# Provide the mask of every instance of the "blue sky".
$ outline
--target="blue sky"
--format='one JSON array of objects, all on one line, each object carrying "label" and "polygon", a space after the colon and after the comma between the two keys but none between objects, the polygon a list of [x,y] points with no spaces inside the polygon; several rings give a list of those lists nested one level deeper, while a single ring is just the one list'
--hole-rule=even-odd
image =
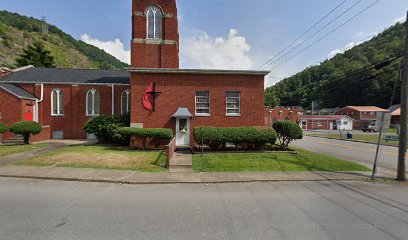
[{"label": "blue sky", "polygon": [[[181,43],[181,67],[186,68],[247,68],[256,69],[270,57],[284,48],[306,30],[337,6],[345,0],[207,0],[178,0]],[[45,16],[47,21],[57,26],[77,39],[81,39],[111,52],[124,61],[128,61],[129,46],[131,30],[131,0],[1,0],[0,9],[6,10],[38,18]],[[275,68],[280,62],[272,66],[273,71],[267,81],[267,85],[271,85],[277,78],[289,76],[316,62],[357,43],[368,38],[390,26],[397,20],[405,16],[408,9],[408,0],[380,0],[374,6],[334,33],[295,58]],[[315,37],[297,49],[301,50],[320,36],[335,28],[372,3],[377,0],[361,0],[361,2]],[[335,12],[314,29],[318,29],[360,0],[348,0]],[[296,54],[297,50],[290,54]]]}]

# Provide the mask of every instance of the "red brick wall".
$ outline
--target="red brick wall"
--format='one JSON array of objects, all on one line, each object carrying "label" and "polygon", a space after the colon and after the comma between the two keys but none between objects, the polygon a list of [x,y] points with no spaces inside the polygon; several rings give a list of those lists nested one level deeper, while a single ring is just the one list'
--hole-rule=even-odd
[{"label": "red brick wall", "polygon": [[[230,75],[181,74],[143,74],[133,73],[131,82],[132,88],[132,106],[131,123],[143,123],[144,128],[170,128],[175,130],[175,121],[172,117],[179,107],[187,107],[192,114],[195,115],[195,97],[196,91],[210,91],[211,110],[211,117],[193,117],[191,120],[191,134],[194,127],[203,126],[226,127],[251,126],[264,126],[264,76]],[[226,91],[239,91],[241,94],[241,117],[230,117],[226,116]],[[156,82],[157,91],[162,92],[156,101],[156,112],[151,112],[143,108],[142,101],[142,97],[147,88],[152,82]],[[194,137],[191,136],[192,143]]]},{"label": "red brick wall", "polygon": [[267,126],[271,126],[274,120],[275,118],[276,120],[277,121],[284,121],[288,119],[294,122],[298,122],[298,111],[296,110],[291,110],[284,107],[277,107],[273,109],[265,108],[265,125]]},{"label": "red brick wall", "polygon": [[[2,89],[0,89],[0,111],[1,113],[0,122],[5,124],[10,127],[13,123],[17,122],[22,121],[23,117],[22,102],[21,100]],[[3,141],[13,137],[15,135],[12,133],[6,133],[2,135],[2,139]]]},{"label": "red brick wall", "polygon": [[30,137],[30,141],[33,142],[41,141],[50,139],[51,137],[52,139],[52,133],[49,126],[43,126],[42,129],[41,133],[37,134],[38,135],[33,135]]},{"label": "red brick wall", "polygon": [[[132,30],[132,38],[137,40],[137,42],[132,41],[131,46],[131,66],[141,68],[179,68],[179,39],[176,0],[133,0],[133,15],[132,19],[133,23]],[[166,16],[163,19],[162,28],[162,39],[168,42],[154,42],[147,40],[146,18],[145,13],[147,8],[153,5],[158,5],[163,11]]]}]

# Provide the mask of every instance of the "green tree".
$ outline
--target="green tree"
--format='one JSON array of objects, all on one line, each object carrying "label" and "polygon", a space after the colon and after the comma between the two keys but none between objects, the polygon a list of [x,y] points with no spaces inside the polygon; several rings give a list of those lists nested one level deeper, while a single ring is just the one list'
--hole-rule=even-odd
[{"label": "green tree", "polygon": [[55,68],[56,66],[54,59],[54,58],[41,42],[37,41],[23,50],[24,53],[17,59],[16,58],[17,66],[21,67],[29,65],[34,65],[32,66],[38,67]]},{"label": "green tree", "polygon": [[279,105],[279,99],[276,94],[275,89],[274,90],[273,88],[266,91],[265,92],[265,106],[268,107],[273,108]]},{"label": "green tree", "polygon": [[16,134],[22,135],[24,138],[24,143],[26,144],[30,144],[30,136],[33,135],[39,134],[42,130],[42,129],[41,125],[35,122],[31,121],[24,121],[22,122],[17,122],[12,125],[10,129],[10,131]]},{"label": "green tree", "polygon": [[[388,65],[372,69],[377,64],[387,59],[396,57],[400,57],[404,50],[405,36],[406,32],[404,24],[397,23],[370,40],[360,44],[317,65],[309,67],[302,71],[294,75],[283,80],[266,90],[266,92],[274,90],[281,105],[286,106],[300,105],[306,108],[309,107],[312,101],[318,101],[322,102],[321,107],[342,107],[348,105],[373,105],[385,108],[389,107],[391,96],[394,94],[394,104],[400,103],[400,87],[398,70],[401,59],[394,61]],[[394,92],[394,87],[396,83],[396,88]]]}]

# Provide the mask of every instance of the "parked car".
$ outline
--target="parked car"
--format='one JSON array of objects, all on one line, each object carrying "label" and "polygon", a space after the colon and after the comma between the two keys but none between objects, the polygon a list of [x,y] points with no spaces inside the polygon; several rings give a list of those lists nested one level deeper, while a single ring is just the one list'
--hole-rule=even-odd
[{"label": "parked car", "polygon": [[363,127],[362,130],[364,132],[369,132],[373,133],[377,131],[375,131],[375,126],[368,125],[368,126]]}]

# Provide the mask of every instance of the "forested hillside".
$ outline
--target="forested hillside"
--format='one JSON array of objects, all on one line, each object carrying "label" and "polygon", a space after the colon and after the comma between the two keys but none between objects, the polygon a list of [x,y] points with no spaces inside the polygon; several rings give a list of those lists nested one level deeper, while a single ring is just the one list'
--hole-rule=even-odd
[{"label": "forested hillside", "polygon": [[120,61],[111,55],[96,47],[75,39],[58,28],[52,25],[48,25],[48,34],[44,35],[42,29],[43,25],[43,21],[34,18],[23,16],[5,11],[0,11],[0,66],[15,68],[15,61],[22,52],[24,48],[37,41],[42,42],[51,53],[55,60],[57,67],[82,68],[122,69],[128,65]]},{"label": "forested hillside", "polygon": [[395,83],[397,83],[395,93],[394,103],[399,103],[400,99],[400,86],[398,80],[398,71],[399,65],[402,61],[402,58],[397,58],[403,55],[405,36],[406,32],[403,24],[398,23],[383,32],[374,38],[330,59],[325,61],[319,65],[310,67],[295,75],[285,79],[273,86],[267,89],[266,93],[269,98],[274,94],[278,100],[278,104],[285,106],[289,106],[300,105],[307,108],[310,107],[312,101],[319,102],[321,107],[340,107],[348,105],[374,105],[388,108],[389,106]]}]

